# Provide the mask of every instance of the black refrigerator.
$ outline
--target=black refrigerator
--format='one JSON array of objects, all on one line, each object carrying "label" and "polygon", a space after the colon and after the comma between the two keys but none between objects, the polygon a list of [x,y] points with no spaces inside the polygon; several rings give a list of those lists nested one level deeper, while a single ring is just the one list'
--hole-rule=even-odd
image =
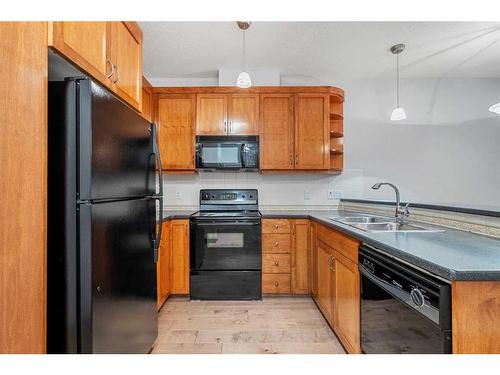
[{"label": "black refrigerator", "polygon": [[157,147],[155,127],[104,88],[87,78],[71,78],[64,81],[49,83],[49,130],[47,289],[47,352],[52,353],[148,353],[157,337],[156,282],[156,265],[161,234],[162,193],[161,164]]}]

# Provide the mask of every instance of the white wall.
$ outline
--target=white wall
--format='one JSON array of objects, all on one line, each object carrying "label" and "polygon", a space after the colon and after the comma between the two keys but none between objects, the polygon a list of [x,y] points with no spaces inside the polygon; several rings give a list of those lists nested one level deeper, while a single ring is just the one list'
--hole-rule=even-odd
[{"label": "white wall", "polygon": [[[318,208],[334,207],[338,205],[338,200],[327,200],[327,193],[329,189],[346,192],[351,196],[361,197],[363,183],[360,171],[353,170],[344,172],[341,176],[305,173],[299,174],[279,174],[237,173],[233,172],[219,173],[204,172],[197,175],[167,175],[164,179],[164,205],[171,207],[197,207],[200,188],[253,188],[259,190],[259,203],[261,207],[276,208],[289,208],[299,206],[303,207]],[[305,192],[309,193],[309,199],[305,199]]]},{"label": "white wall", "polygon": [[363,197],[370,199],[394,199],[392,190],[386,187],[376,192],[369,187],[377,181],[387,180],[399,185],[403,200],[415,202],[500,210],[500,117],[489,112],[487,107],[500,100],[500,79],[421,79],[416,80],[402,80],[401,85],[401,106],[406,109],[407,119],[399,122],[388,121],[395,102],[393,80],[370,80],[345,82],[343,86],[346,91],[345,114],[345,166],[349,169],[359,169],[363,171]]}]

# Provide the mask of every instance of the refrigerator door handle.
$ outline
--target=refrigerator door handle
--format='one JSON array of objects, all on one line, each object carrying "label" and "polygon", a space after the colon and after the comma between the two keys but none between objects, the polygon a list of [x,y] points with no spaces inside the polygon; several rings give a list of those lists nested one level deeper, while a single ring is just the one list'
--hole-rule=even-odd
[{"label": "refrigerator door handle", "polygon": [[155,228],[154,232],[156,237],[151,241],[153,242],[154,262],[157,263],[159,254],[159,249],[162,237],[162,223],[163,201],[163,197],[153,197],[152,199],[159,202],[159,212],[155,210]]},{"label": "refrigerator door handle", "polygon": [[[162,167],[161,158],[158,147],[157,142],[157,133],[156,126],[155,124],[151,124],[151,129],[153,148],[153,154],[157,163],[158,168],[159,184],[159,191],[157,195],[163,196],[163,178]],[[156,194],[156,186],[155,188],[155,196]]]}]

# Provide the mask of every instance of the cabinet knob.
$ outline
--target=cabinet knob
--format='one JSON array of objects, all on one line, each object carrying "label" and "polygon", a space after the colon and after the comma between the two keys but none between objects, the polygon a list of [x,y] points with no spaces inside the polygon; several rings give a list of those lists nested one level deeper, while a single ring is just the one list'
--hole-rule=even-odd
[{"label": "cabinet knob", "polygon": [[279,264],[278,260],[277,262],[276,260],[274,263],[275,266],[278,266]]},{"label": "cabinet knob", "polygon": [[274,283],[275,287],[278,287],[280,285],[278,284],[280,283],[276,282]]},{"label": "cabinet knob", "polygon": [[277,241],[275,243],[276,248],[277,246],[278,248],[278,244],[279,245]]},{"label": "cabinet knob", "polygon": [[276,223],[274,226],[275,229],[278,229],[279,227]]}]

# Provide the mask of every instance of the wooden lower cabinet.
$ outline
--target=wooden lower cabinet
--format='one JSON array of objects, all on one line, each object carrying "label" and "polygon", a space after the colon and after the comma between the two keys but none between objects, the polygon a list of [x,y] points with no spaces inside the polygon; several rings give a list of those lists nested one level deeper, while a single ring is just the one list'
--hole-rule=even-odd
[{"label": "wooden lower cabinet", "polygon": [[309,254],[310,256],[309,247],[309,220],[305,219],[298,219],[296,220],[291,220],[291,277],[291,290],[292,294],[310,294],[309,273]]},{"label": "wooden lower cabinet", "polygon": [[171,264],[171,257],[170,224],[168,220],[162,223],[162,237],[159,249],[157,268],[157,306],[159,310],[168,297],[170,292]]},{"label": "wooden lower cabinet", "polygon": [[340,253],[335,250],[334,255],[335,284],[334,329],[349,353],[361,353],[360,342],[360,279],[357,264],[345,257]]},{"label": "wooden lower cabinet", "polygon": [[171,283],[170,294],[189,294],[189,232],[189,219],[177,219],[170,221],[169,235],[170,234],[172,266],[171,271]]},{"label": "wooden lower cabinet", "polygon": [[317,270],[318,286],[316,300],[320,309],[327,320],[332,327],[334,326],[335,298],[335,282],[334,258],[334,250],[324,243],[320,241],[317,247]]},{"label": "wooden lower cabinet", "polygon": [[325,317],[338,336],[343,345],[349,353],[360,353],[360,280],[357,265],[357,254],[359,242],[341,233],[317,223],[313,223],[311,231],[311,259],[311,294]]},{"label": "wooden lower cabinet", "polygon": [[290,294],[291,290],[290,281],[290,274],[263,274],[262,279],[262,293],[267,294]]},{"label": "wooden lower cabinet", "polygon": [[500,354],[500,281],[456,281],[452,283],[452,321],[453,343],[453,353],[458,354]]},{"label": "wooden lower cabinet", "polygon": [[309,269],[310,277],[310,284],[311,294],[313,297],[317,297],[318,289],[318,274],[317,270],[318,258],[318,252],[317,248],[318,244],[317,239],[317,226],[316,222],[312,221],[310,223],[310,265]]}]

